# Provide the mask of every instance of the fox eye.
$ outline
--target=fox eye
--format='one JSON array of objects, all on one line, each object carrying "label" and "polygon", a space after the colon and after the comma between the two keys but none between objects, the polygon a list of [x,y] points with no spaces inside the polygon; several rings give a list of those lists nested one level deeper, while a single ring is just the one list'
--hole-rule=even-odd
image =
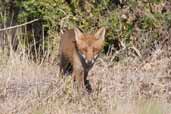
[{"label": "fox eye", "polygon": [[98,52],[98,49],[97,48],[93,48],[93,52]]},{"label": "fox eye", "polygon": [[85,52],[87,52],[87,48],[83,48],[81,49]]}]

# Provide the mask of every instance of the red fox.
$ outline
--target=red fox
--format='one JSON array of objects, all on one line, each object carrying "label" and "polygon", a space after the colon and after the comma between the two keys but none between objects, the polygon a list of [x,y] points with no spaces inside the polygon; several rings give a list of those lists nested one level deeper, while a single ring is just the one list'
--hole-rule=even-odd
[{"label": "red fox", "polygon": [[89,71],[92,67],[99,54],[102,49],[104,44],[105,34],[105,29],[106,28],[102,27],[94,34],[85,34],[83,33],[77,28],[72,29],[68,30],[61,34],[61,38],[59,50],[60,64],[60,73],[63,73],[60,75],[64,75],[67,72],[69,63],[72,67],[72,74],[74,82],[76,82],[78,88],[84,88],[91,92],[91,89],[92,90],[88,80],[87,79],[88,73]]}]

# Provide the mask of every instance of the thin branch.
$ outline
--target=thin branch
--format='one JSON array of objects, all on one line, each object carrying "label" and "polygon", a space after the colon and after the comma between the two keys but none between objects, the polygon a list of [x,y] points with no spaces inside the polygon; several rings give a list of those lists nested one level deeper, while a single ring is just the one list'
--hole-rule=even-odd
[{"label": "thin branch", "polygon": [[9,27],[1,29],[0,28],[0,32],[12,29],[17,28],[30,24],[39,20],[41,19],[35,19],[33,20],[22,24]]},{"label": "thin branch", "polygon": [[132,49],[133,49],[137,55],[141,58],[142,56],[139,50],[134,46],[133,46],[129,48]]}]

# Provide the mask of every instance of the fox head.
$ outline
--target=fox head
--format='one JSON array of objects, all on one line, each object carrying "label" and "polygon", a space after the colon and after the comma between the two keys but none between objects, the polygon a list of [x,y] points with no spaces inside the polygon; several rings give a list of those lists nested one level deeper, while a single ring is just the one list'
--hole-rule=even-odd
[{"label": "fox head", "polygon": [[92,65],[98,56],[100,51],[102,50],[104,44],[105,34],[105,28],[104,27],[100,28],[95,34],[84,34],[77,28],[74,29],[75,35],[76,46],[79,54],[85,61],[86,64],[88,65]]}]

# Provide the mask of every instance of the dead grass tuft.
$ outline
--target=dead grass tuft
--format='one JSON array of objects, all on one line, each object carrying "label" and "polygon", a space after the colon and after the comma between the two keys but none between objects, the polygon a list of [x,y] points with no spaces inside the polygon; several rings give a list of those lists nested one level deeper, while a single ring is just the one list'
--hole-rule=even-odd
[{"label": "dead grass tuft", "polygon": [[58,78],[58,66],[45,63],[41,64],[37,64],[26,58],[15,55],[7,60],[4,56],[0,60],[0,114],[84,114],[151,114],[170,114],[171,112],[170,108],[171,96],[171,86],[170,67],[171,59],[165,57],[158,59],[153,57],[153,59],[149,59],[145,62],[133,61],[130,62],[126,61],[121,63],[116,63],[112,66],[110,63],[106,62],[104,58],[99,58],[89,75],[90,81],[94,90],[92,94],[79,96],[75,94],[73,87],[71,75],[62,79]]}]

